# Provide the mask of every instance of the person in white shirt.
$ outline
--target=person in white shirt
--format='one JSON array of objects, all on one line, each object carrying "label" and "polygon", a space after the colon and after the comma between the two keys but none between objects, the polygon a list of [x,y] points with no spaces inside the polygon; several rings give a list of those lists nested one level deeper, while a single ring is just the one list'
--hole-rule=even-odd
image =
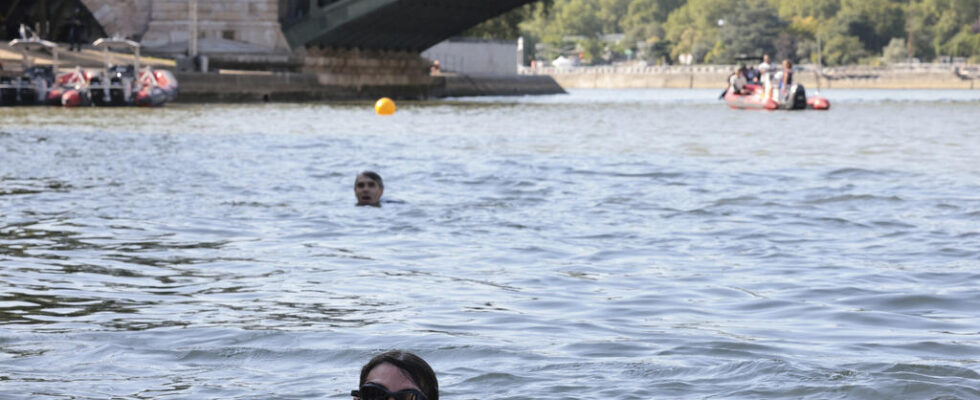
[{"label": "person in white shirt", "polygon": [[758,74],[758,83],[764,87],[764,91],[766,98],[771,98],[771,76],[770,71],[772,67],[770,56],[768,53],[763,55],[763,59],[761,63],[757,66]]}]

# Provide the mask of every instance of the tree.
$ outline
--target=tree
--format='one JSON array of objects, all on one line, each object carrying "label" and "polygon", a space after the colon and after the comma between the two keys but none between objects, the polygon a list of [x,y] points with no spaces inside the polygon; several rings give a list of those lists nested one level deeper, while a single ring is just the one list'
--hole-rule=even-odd
[{"label": "tree", "polygon": [[901,38],[893,38],[888,45],[883,50],[883,58],[886,63],[898,63],[907,60],[907,47],[906,40]]},{"label": "tree", "polygon": [[737,3],[729,0],[690,0],[686,3],[672,12],[664,25],[666,39],[675,44],[670,54],[675,58],[681,54],[689,53],[693,55],[696,62],[705,61],[713,61],[717,57],[708,57],[713,49],[720,49],[717,44],[720,40],[718,22],[734,12],[737,7]]},{"label": "tree", "polygon": [[[665,33],[663,25],[672,11],[683,4],[683,0],[637,0],[630,3],[625,14],[620,21],[620,26],[625,34],[624,42],[627,47],[633,48],[651,60],[657,60],[669,54],[668,42],[664,40]],[[645,47],[641,50],[639,46]]]},{"label": "tree", "polygon": [[602,24],[601,33],[618,33],[622,32],[620,25],[620,21],[627,13],[627,11],[631,4],[632,0],[597,0],[599,11],[598,16]]},{"label": "tree", "polygon": [[[828,64],[850,63],[875,54],[882,54],[887,45],[890,57],[898,57],[898,39],[905,39],[906,53],[925,59],[932,59],[938,54],[966,56],[973,53],[973,35],[980,34],[980,0],[554,0],[550,13],[542,13],[536,8],[518,25],[522,34],[556,46],[569,45],[568,36],[577,36],[576,42],[580,44],[588,38],[597,38],[606,33],[625,33],[625,39],[618,46],[637,50],[646,57],[676,56],[690,52],[696,62],[729,63],[734,55],[741,53],[757,54],[766,51],[783,58],[818,60],[818,47],[826,51]],[[504,24],[509,29],[495,29],[513,36],[512,22]]]},{"label": "tree", "polygon": [[582,50],[582,61],[588,64],[596,64],[600,62],[602,57],[603,45],[597,38],[591,37],[578,42]]},{"label": "tree", "polygon": [[[740,54],[760,56],[764,53],[777,54],[776,43],[786,25],[777,15],[777,10],[769,5],[765,0],[741,0],[736,2],[737,6],[733,13],[729,15],[720,29],[721,49],[713,56],[722,62],[728,62]],[[783,38],[782,42],[784,46],[783,51],[785,57],[796,52],[791,39]]]},{"label": "tree", "polygon": [[845,26],[849,35],[857,36],[863,44],[865,49],[876,53],[889,43],[892,37],[905,37],[906,14],[903,4],[894,0],[841,0],[841,8],[835,19]]},{"label": "tree", "polygon": [[521,24],[533,18],[537,13],[542,12],[546,14],[553,0],[545,0],[537,3],[530,3],[507,12],[471,28],[462,34],[462,36],[471,37],[476,37],[490,39],[515,39],[521,36],[523,32],[521,28]]},{"label": "tree", "polygon": [[655,24],[661,24],[665,22],[672,11],[684,4],[684,0],[637,0],[629,3],[628,7],[625,14],[620,21],[620,26],[624,32],[644,27]]},{"label": "tree", "polygon": [[821,20],[826,20],[835,16],[839,11],[841,7],[841,0],[773,0],[778,10],[779,16],[786,20],[790,20],[795,17],[799,17],[803,18],[810,17]]},{"label": "tree", "polygon": [[598,14],[599,8],[596,2],[588,0],[566,0],[556,4],[554,11],[555,20],[562,34],[567,35],[573,35],[587,37],[596,37],[602,33],[603,23]]},{"label": "tree", "polygon": [[944,54],[959,57],[969,57],[972,61],[980,60],[980,33],[975,33],[971,26],[964,26],[962,30],[955,35],[949,42],[943,44],[939,50]]},{"label": "tree", "polygon": [[854,64],[858,62],[868,54],[859,38],[855,36],[835,35],[827,42],[823,52],[823,59],[826,65],[839,65]]}]

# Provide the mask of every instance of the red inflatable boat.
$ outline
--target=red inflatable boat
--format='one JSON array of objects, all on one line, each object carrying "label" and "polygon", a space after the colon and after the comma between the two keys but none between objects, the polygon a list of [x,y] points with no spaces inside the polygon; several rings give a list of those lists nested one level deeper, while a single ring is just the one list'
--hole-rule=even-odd
[{"label": "red inflatable boat", "polygon": [[784,93],[777,89],[773,89],[774,98],[765,97],[763,86],[755,84],[747,84],[737,91],[734,86],[730,86],[723,96],[727,105],[734,109],[756,109],[779,110],[799,110],[804,109],[827,110],[831,107],[827,98],[816,96],[807,97],[803,85],[793,84]]}]

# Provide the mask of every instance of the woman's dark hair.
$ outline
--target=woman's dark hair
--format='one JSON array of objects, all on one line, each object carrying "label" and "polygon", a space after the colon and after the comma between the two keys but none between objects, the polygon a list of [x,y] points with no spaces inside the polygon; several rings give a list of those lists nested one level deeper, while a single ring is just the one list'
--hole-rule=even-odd
[{"label": "woman's dark hair", "polygon": [[378,173],[371,171],[364,171],[359,174],[365,176],[375,181],[382,190],[384,188],[384,184],[382,178]]},{"label": "woman's dark hair", "polygon": [[393,350],[375,356],[366,364],[361,369],[359,385],[364,385],[367,377],[371,371],[377,366],[384,363],[388,363],[393,365],[405,372],[408,376],[419,388],[421,392],[425,395],[427,400],[438,400],[438,383],[434,372],[427,362],[420,357],[412,353],[397,350]]}]

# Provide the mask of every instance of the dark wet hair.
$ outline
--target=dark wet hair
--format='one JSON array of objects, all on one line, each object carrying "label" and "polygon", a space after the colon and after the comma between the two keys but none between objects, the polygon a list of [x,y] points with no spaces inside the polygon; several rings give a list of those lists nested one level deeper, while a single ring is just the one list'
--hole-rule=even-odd
[{"label": "dark wet hair", "polygon": [[371,179],[376,182],[381,189],[385,188],[384,187],[384,184],[382,178],[378,173],[371,171],[364,171],[359,174],[367,177]]},{"label": "dark wet hair", "polygon": [[418,386],[420,390],[425,396],[427,400],[438,400],[438,383],[434,372],[427,362],[420,357],[412,353],[398,350],[393,350],[375,356],[366,364],[361,369],[359,386],[364,385],[367,377],[371,371],[380,364],[387,363],[394,365],[406,373],[411,380]]}]

